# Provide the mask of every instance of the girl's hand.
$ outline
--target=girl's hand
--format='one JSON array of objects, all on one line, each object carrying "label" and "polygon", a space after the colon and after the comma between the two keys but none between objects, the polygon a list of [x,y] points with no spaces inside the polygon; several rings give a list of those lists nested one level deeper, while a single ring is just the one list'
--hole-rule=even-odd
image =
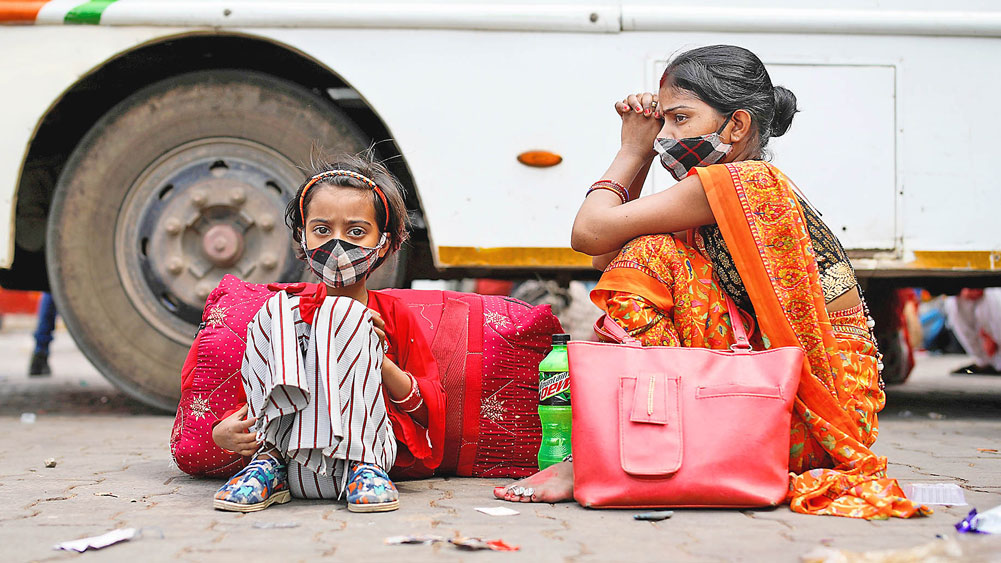
[{"label": "girl's hand", "polygon": [[237,453],[243,456],[250,456],[257,452],[260,446],[255,433],[249,432],[249,428],[256,422],[258,418],[244,418],[248,413],[248,406],[244,405],[240,410],[219,422],[212,430],[212,438],[217,445],[225,450]]},{"label": "girl's hand", "polygon": [[384,351],[388,350],[388,339],[385,330],[385,322],[380,313],[370,309],[370,313],[372,318],[374,330],[379,338],[379,339]]},{"label": "girl's hand", "polygon": [[623,151],[648,160],[653,158],[656,154],[653,148],[654,141],[658,133],[662,129],[661,115],[657,107],[658,96],[648,92],[630,95],[622,101],[616,102],[615,107],[622,120],[621,139],[621,146]]}]

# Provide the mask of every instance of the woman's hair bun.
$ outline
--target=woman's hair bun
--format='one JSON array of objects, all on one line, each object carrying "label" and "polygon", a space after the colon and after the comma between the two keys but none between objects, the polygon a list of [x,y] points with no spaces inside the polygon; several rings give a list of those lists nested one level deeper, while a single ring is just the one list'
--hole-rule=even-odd
[{"label": "woman's hair bun", "polygon": [[774,114],[771,125],[771,137],[777,137],[786,133],[790,126],[794,115],[798,112],[796,96],[787,88],[780,86],[773,87],[774,105]]}]

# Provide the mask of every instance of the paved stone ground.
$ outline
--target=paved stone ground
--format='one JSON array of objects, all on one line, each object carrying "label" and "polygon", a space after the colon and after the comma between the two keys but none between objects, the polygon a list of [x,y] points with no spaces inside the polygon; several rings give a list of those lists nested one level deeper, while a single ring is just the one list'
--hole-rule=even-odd
[{"label": "paved stone ground", "polygon": [[[190,478],[171,466],[166,444],[173,419],[135,404],[106,383],[81,356],[64,330],[57,333],[51,363],[56,374],[44,380],[24,376],[32,346],[30,318],[7,318],[0,336],[0,546],[1,561],[60,560],[83,557],[90,561],[204,561],[349,559],[362,556],[368,560],[543,561],[793,561],[820,546],[857,551],[907,548],[936,541],[937,535],[958,540],[962,560],[997,560],[1001,551],[1001,536],[959,537],[952,527],[970,507],[938,507],[932,517],[907,520],[869,521],[795,515],[784,507],[773,510],[677,510],[672,519],[655,523],[633,521],[634,511],[588,511],[574,504],[510,505],[522,512],[517,516],[493,517],[476,512],[475,507],[505,504],[491,499],[490,489],[502,481],[473,479],[435,479],[401,484],[401,510],[381,515],[351,514],[342,504],[298,501],[248,515],[212,511],[209,501],[219,481]],[[1001,454],[977,449],[1001,449],[1001,378],[946,375],[967,358],[922,356],[912,381],[889,390],[889,405],[881,416],[882,433],[875,451],[890,458],[892,475],[904,482],[955,483],[964,488],[967,501],[981,511],[1001,504]],[[467,535],[501,539],[522,548],[517,553],[461,552],[448,545],[384,546],[384,537],[401,534]],[[54,543],[103,533],[119,527],[143,527],[142,538],[83,555],[51,550]],[[291,528],[254,528],[259,523],[294,524]],[[36,413],[34,424],[20,422],[24,412]],[[56,468],[44,468],[46,458],[56,458]]]}]

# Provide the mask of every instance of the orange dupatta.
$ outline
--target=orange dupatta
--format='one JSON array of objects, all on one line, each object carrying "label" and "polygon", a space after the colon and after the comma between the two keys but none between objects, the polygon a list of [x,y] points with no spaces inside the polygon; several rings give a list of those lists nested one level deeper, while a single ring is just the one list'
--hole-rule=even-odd
[{"label": "orange dupatta", "polygon": [[[796,512],[867,518],[907,517],[931,511],[906,499],[895,480],[886,477],[886,458],[875,455],[868,447],[861,428],[842,406],[846,401],[836,383],[845,368],[827,311],[817,267],[803,214],[785,176],[770,164],[759,160],[696,168],[721,232],[753,304],[759,328],[769,346],[800,346],[806,353],[793,414],[804,422],[811,438],[821,445],[834,464],[833,468],[800,467],[802,474],[791,473],[789,498],[790,506]],[[791,466],[797,468],[796,444],[792,444]]]}]

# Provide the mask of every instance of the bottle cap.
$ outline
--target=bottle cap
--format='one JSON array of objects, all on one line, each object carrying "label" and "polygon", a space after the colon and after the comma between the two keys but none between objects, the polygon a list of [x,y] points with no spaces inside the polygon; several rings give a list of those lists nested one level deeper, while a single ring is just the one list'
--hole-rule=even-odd
[{"label": "bottle cap", "polygon": [[572,337],[568,334],[562,333],[552,334],[552,346],[560,345],[564,346],[568,344]]}]

